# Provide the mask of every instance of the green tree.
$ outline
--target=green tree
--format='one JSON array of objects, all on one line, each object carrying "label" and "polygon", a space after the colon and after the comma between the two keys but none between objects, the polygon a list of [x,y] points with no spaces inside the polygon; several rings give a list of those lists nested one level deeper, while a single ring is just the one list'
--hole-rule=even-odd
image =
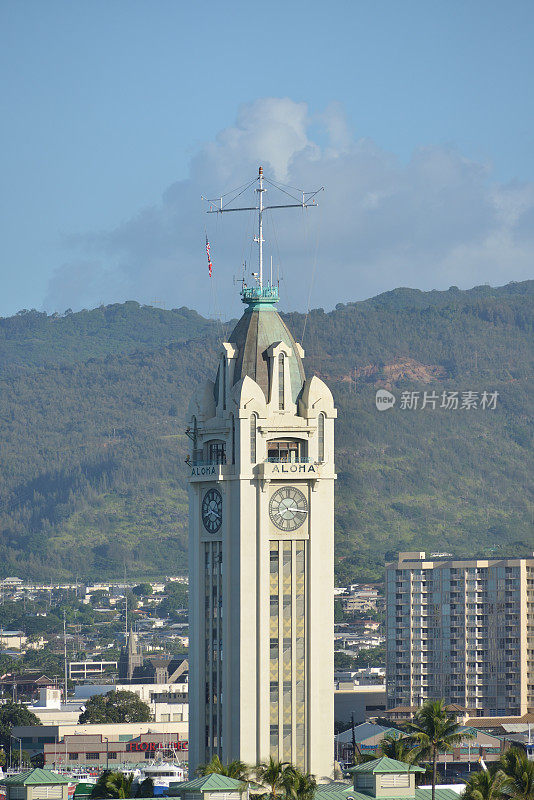
[{"label": "green tree", "polygon": [[503,780],[503,793],[517,799],[518,800],[534,800],[534,762],[528,760],[526,753],[518,748],[511,748],[501,756],[499,763],[499,771]]},{"label": "green tree", "polygon": [[344,671],[349,671],[355,669],[355,658],[345,653],[338,651],[334,652],[334,666],[335,670]]},{"label": "green tree", "polygon": [[501,800],[504,777],[503,773],[499,770],[482,770],[471,775],[468,780],[464,792],[462,796],[464,800]]},{"label": "green tree", "polygon": [[245,781],[249,779],[250,769],[245,763],[239,760],[235,760],[225,764],[222,763],[218,755],[214,755],[210,762],[198,766],[196,770],[196,775],[203,776],[213,774],[217,774],[236,779]]},{"label": "green tree", "polygon": [[414,741],[409,738],[389,733],[384,736],[380,744],[380,751],[383,756],[409,764],[416,764],[419,760],[419,751],[414,745]]},{"label": "green tree", "polygon": [[131,798],[132,792],[133,774],[128,774],[118,771],[104,770],[100,776],[91,793],[91,798],[99,799],[108,798]]},{"label": "green tree", "polygon": [[445,706],[445,700],[428,700],[419,708],[414,716],[413,721],[406,723],[405,728],[417,744],[418,758],[423,759],[430,759],[432,764],[432,800],[435,800],[435,790],[437,779],[437,760],[439,752],[447,752],[464,739],[471,737],[467,734],[462,732],[453,715],[449,714]]},{"label": "green tree", "polygon": [[140,798],[150,798],[154,797],[154,782],[152,778],[147,777],[142,781],[138,785],[135,793],[135,797]]},{"label": "green tree", "polygon": [[309,773],[304,773],[294,766],[288,765],[283,769],[281,781],[284,789],[286,800],[313,800],[317,786],[316,778]]},{"label": "green tree", "polygon": [[258,765],[256,769],[256,775],[259,781],[269,788],[269,796],[270,800],[274,800],[285,793],[284,778],[285,769],[290,766],[288,762],[282,762],[270,756],[268,761]]},{"label": "green tree", "polygon": [[22,704],[9,702],[4,705],[0,706],[0,744],[5,751],[11,750],[11,734],[13,727],[24,725],[40,725],[42,724],[38,717],[30,711]]},{"label": "green tree", "polygon": [[104,695],[95,695],[87,702],[86,707],[79,719],[80,723],[110,723],[143,722],[151,721],[152,715],[150,707],[133,692],[127,691],[111,691]]},{"label": "green tree", "polygon": [[150,595],[154,592],[150,583],[141,583],[141,584],[134,586],[132,590],[133,594],[139,597],[145,597]]}]

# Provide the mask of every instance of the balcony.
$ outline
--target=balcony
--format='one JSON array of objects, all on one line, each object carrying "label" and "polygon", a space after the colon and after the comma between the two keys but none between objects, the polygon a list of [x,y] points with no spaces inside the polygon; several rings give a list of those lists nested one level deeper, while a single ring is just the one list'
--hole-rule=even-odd
[{"label": "balcony", "polygon": [[200,482],[208,480],[212,480],[216,481],[235,475],[235,465],[231,464],[221,463],[214,461],[191,460],[190,462],[186,462],[191,470],[189,480],[193,482]]},{"label": "balcony", "polygon": [[286,464],[306,464],[313,463],[313,459],[310,457],[304,456],[300,456],[295,458],[289,459],[281,457],[270,457],[265,460],[265,463]]},{"label": "balcony", "polygon": [[332,465],[320,464],[307,457],[300,457],[294,460],[288,461],[270,458],[259,464],[254,469],[255,475],[261,479],[276,479],[282,477],[289,477],[293,480],[303,480],[318,479],[322,477],[335,477]]}]

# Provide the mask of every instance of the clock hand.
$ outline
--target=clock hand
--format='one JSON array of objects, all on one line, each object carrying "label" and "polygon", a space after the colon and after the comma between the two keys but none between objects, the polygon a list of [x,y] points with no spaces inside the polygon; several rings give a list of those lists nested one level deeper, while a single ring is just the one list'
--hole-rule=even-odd
[{"label": "clock hand", "polygon": [[294,507],[285,507],[285,510],[288,511],[293,511],[301,513],[306,513],[306,511],[305,510]]}]

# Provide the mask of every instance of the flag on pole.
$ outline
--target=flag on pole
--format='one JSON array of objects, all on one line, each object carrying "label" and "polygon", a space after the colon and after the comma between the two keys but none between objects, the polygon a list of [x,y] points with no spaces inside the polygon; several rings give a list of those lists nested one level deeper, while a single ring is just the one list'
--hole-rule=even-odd
[{"label": "flag on pole", "polygon": [[207,235],[206,236],[206,251],[208,263],[209,276],[211,279],[212,275],[212,262],[210,256],[210,246],[209,241]]}]

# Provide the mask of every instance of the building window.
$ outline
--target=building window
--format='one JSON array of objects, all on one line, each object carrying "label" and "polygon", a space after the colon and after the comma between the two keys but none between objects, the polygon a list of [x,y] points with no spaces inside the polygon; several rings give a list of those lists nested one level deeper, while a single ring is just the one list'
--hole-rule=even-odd
[{"label": "building window", "polygon": [[110,751],[106,754],[106,758],[110,760],[117,759],[117,752],[114,751]]},{"label": "building window", "polygon": [[280,462],[284,463],[305,461],[306,445],[305,441],[295,440],[274,440],[268,442],[267,446],[268,454],[268,461],[277,463]]},{"label": "building window", "polygon": [[222,464],[226,464],[226,447],[225,442],[218,440],[214,440],[207,443],[207,451],[208,461],[211,463]]},{"label": "building window", "polygon": [[76,753],[69,753],[68,756],[69,760],[78,760],[79,755],[78,752],[74,752]]},{"label": "building window", "polygon": [[231,463],[235,465],[235,421],[234,414],[231,414]]},{"label": "building window", "polygon": [[198,424],[196,416],[193,416],[192,421],[192,437],[193,449],[195,452],[197,448],[198,434]]},{"label": "building window", "polygon": [[101,753],[95,752],[87,752],[86,755],[86,759],[89,760],[99,760],[100,754]]},{"label": "building window", "polygon": [[227,375],[227,359],[224,357],[222,361],[222,393],[223,409],[226,410],[226,397]]},{"label": "building window", "polygon": [[278,357],[278,366],[279,388],[279,410],[284,410],[285,406],[284,400],[285,396],[285,358],[284,354],[280,353]]},{"label": "building window", "polygon": [[256,438],[257,416],[254,412],[250,418],[250,459],[252,464],[256,464],[257,457]]},{"label": "building window", "polygon": [[408,773],[403,773],[401,774],[388,774],[380,776],[380,788],[408,788],[410,785],[410,777]]},{"label": "building window", "polygon": [[318,461],[322,463],[324,460],[324,420],[325,418],[323,413],[320,413],[318,417]]}]

